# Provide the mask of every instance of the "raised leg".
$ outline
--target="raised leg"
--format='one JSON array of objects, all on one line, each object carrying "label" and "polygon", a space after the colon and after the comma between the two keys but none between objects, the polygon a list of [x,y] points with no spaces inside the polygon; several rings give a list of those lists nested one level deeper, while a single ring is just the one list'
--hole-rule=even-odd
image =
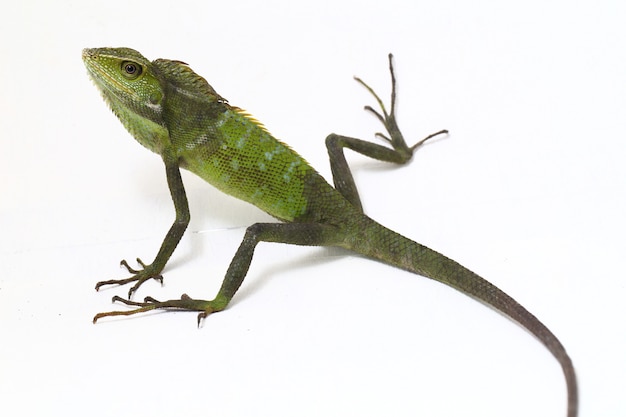
[{"label": "raised leg", "polygon": [[374,135],[389,143],[392,148],[350,137],[334,134],[330,134],[325,140],[329,155],[335,188],[356,207],[362,211],[362,207],[355,183],[345,157],[343,149],[347,148],[374,159],[400,164],[404,164],[410,161],[416,149],[429,139],[439,135],[448,133],[448,130],[442,130],[426,137],[412,146],[407,145],[397,124],[395,113],[396,91],[396,81],[393,66],[393,56],[389,53],[389,68],[391,75],[392,87],[390,112],[387,111],[382,101],[372,88],[356,76],[355,80],[365,87],[374,97],[378,103],[382,113],[378,112],[370,106],[365,106],[365,110],[370,111],[380,120],[388,134],[378,133]]},{"label": "raised leg", "polygon": [[217,296],[212,300],[206,300],[192,299],[184,293],[180,299],[160,301],[148,296],[143,302],[127,300],[117,296],[113,297],[113,301],[119,301],[127,305],[139,307],[133,310],[104,312],[96,315],[93,320],[94,324],[100,318],[111,316],[131,315],[158,309],[172,309],[190,311],[199,311],[198,324],[210,314],[225,309],[242,283],[248,271],[256,245],[261,241],[310,246],[322,246],[336,244],[339,237],[336,228],[328,225],[304,223],[257,223],[248,228],[241,244],[231,262]]}]

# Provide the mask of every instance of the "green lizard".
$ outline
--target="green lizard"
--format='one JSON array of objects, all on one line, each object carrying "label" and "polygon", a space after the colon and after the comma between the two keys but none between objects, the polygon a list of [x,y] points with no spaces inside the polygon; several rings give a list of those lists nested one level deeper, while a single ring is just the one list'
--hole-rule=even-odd
[{"label": "green lizard", "polygon": [[[333,134],[326,138],[334,183],[334,188],[298,154],[270,134],[262,125],[241,109],[230,105],[202,78],[181,61],[158,59],[151,62],[134,50],[126,48],[84,49],[82,56],[91,77],[107,102],[126,128],[141,144],[162,157],[176,216],[153,262],[148,265],[137,259],[142,268],[137,271],[122,261],[132,276],[126,279],[97,282],[96,290],[105,285],[134,283],[126,299],[116,296],[112,299],[138,308],[130,310],[99,313],[93,318],[94,323],[105,316],[130,315],[157,309],[199,311],[198,324],[211,313],[224,310],[242,283],[248,271],[256,245],[262,241],[301,245],[342,247],[448,285],[496,309],[535,335],[558,360],[564,373],[568,392],[568,417],[576,416],[578,405],[576,376],[571,360],[556,336],[532,314],[501,290],[451,259],[384,227],[364,214],[358,193],[342,149],[347,148],[377,160],[405,164],[425,141],[448,131],[434,133],[412,146],[407,145],[398,127],[395,115],[395,80],[391,53],[388,60],[392,83],[391,106],[389,113],[374,91],[359,78],[354,78],[373,95],[382,111],[364,107],[381,121],[387,133],[375,135],[389,142],[391,148],[354,138]],[[213,300],[193,299],[185,294],[179,299],[160,301],[148,296],[143,302],[131,301],[132,294],[148,279],[163,280],[161,273],[188,225],[191,216],[179,168],[185,168],[227,193],[255,205],[282,222],[278,223],[258,223],[248,227],[242,242],[228,268],[220,290]]]}]

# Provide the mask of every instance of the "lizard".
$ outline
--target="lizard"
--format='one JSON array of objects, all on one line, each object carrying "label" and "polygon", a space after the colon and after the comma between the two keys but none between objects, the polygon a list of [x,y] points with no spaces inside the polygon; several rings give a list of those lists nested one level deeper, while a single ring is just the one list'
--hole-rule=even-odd
[{"label": "lizard", "polygon": [[[208,82],[182,61],[163,59],[151,61],[131,48],[96,48],[83,50],[82,57],[90,77],[113,112],[129,132],[140,144],[161,156],[175,210],[175,220],[167,233],[153,262],[147,265],[138,258],[139,269],[134,269],[124,260],[120,263],[132,274],[129,278],[99,281],[96,287],[134,283],[128,292],[128,298],[114,296],[113,300],[136,308],[95,314],[93,322],[109,316],[126,316],[158,309],[196,311],[198,326],[208,315],[225,309],[241,285],[248,271],[256,245],[261,241],[299,245],[340,247],[448,285],[500,312],[530,332],[551,352],[562,368],[567,388],[567,417],[576,417],[578,408],[577,378],[572,361],[558,338],[538,319],[510,296],[483,278],[451,259],[379,224],[364,213],[359,194],[343,150],[348,149],[374,159],[402,165],[409,162],[417,149],[430,139],[449,132],[444,130],[431,134],[410,147],[406,142],[396,120],[396,82],[392,54],[388,55],[391,78],[390,111],[371,87],[359,78],[354,79],[369,91],[381,110],[365,106],[382,124],[386,132],[374,135],[385,141],[387,146],[343,135],[329,134],[325,141],[330,161],[334,187],[290,147],[270,134],[266,128],[243,109],[233,106],[215,91]],[[162,272],[189,224],[190,214],[186,194],[180,172],[181,168],[191,171],[223,192],[250,203],[274,217],[279,222],[255,223],[246,229],[244,237],[229,266],[217,295],[211,300],[196,299],[184,294],[178,299],[163,301],[148,296],[141,302],[132,300],[133,293],[147,280],[154,279],[163,282]]]}]

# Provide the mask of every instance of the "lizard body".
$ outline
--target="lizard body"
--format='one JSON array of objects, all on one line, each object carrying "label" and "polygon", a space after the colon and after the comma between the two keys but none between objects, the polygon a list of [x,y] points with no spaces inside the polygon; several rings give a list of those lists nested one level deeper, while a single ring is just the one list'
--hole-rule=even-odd
[{"label": "lizard body", "polygon": [[[102,285],[134,283],[126,299],[117,296],[113,299],[138,308],[131,310],[100,313],[94,317],[94,322],[103,317],[135,314],[157,309],[199,310],[198,323],[210,314],[225,309],[245,278],[256,246],[261,241],[306,245],[342,247],[446,284],[500,311],[536,336],[558,360],[564,372],[568,394],[568,417],[577,416],[577,383],[572,363],[563,346],[550,330],[515,300],[487,281],[456,262],[379,224],[364,214],[356,187],[343,153],[345,147],[379,160],[401,164],[410,161],[415,150],[430,138],[447,131],[440,131],[409,147],[400,132],[395,117],[395,78],[390,54],[389,62],[392,79],[391,111],[387,112],[382,102],[369,86],[357,78],[374,96],[383,113],[366,106],[384,125],[388,135],[376,134],[390,143],[391,148],[358,139],[332,134],[326,140],[334,182],[334,188],[298,154],[273,136],[259,123],[239,108],[232,106],[183,62],[161,59],[150,62],[136,51],[126,48],[99,48],[83,50],[83,59],[92,79],[113,111],[133,136],[144,146],[161,156],[166,168],[167,179],[176,212],[176,218],[152,263],[148,265],[138,260],[143,269],[136,270],[121,261],[133,275],[127,279],[102,281],[95,286],[98,290]],[[148,296],[143,302],[131,301],[132,294],[146,279],[162,280],[161,273],[188,225],[190,216],[179,168],[193,172],[222,191],[255,205],[282,222],[278,223],[258,223],[249,227],[227,271],[220,290],[213,300],[194,299],[184,294],[180,299],[160,301]]]}]

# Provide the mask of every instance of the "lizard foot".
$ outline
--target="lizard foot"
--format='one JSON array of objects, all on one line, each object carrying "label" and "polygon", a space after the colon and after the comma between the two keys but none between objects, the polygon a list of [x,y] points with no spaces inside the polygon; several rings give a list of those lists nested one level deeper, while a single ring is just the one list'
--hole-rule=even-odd
[{"label": "lizard foot", "polygon": [[139,270],[133,268],[129,266],[126,260],[123,260],[119,263],[126,268],[129,273],[134,274],[129,278],[125,279],[101,281],[96,284],[95,288],[97,292],[103,285],[124,285],[133,282],[137,283],[131,287],[128,293],[128,298],[130,299],[135,291],[146,281],[153,278],[163,284],[163,276],[151,265],[145,265],[141,259],[137,258],[137,262],[143,268]]},{"label": "lizard foot", "polygon": [[369,91],[373,96],[379,105],[381,112],[368,105],[364,107],[365,110],[371,112],[383,125],[388,135],[378,132],[374,135],[382,139],[387,142],[402,156],[405,161],[409,160],[416,149],[430,139],[443,134],[447,134],[448,130],[444,129],[429,135],[412,146],[407,145],[401,133],[397,124],[395,112],[396,102],[396,81],[393,63],[393,55],[389,53],[389,68],[392,82],[391,101],[391,107],[388,113],[383,102],[373,89],[360,78],[354,77],[355,80]]},{"label": "lizard foot", "polygon": [[186,311],[199,311],[197,319],[198,328],[204,318],[213,313],[224,309],[228,302],[219,298],[212,300],[213,301],[193,299],[186,294],[183,294],[180,299],[161,301],[157,300],[152,297],[146,297],[143,302],[134,301],[116,296],[112,297],[112,302],[119,301],[126,305],[140,307],[133,310],[121,311],[111,311],[96,314],[93,319],[94,324],[100,319],[104,317],[115,316],[127,316],[159,309]]}]

